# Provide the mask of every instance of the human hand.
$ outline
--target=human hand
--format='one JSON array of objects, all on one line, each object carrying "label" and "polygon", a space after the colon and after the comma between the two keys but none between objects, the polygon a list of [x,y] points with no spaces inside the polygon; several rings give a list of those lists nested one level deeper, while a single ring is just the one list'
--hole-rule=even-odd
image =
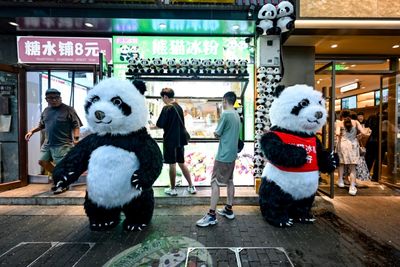
[{"label": "human hand", "polygon": [[25,138],[26,142],[27,140],[28,142],[33,134],[30,130],[27,134],[26,132]]}]

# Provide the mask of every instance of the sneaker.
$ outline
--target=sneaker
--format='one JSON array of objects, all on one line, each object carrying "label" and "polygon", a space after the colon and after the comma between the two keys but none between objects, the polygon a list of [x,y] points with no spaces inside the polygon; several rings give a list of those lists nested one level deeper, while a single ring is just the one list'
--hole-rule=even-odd
[{"label": "sneaker", "polygon": [[210,225],[214,225],[218,223],[218,221],[215,216],[211,216],[211,215],[207,213],[205,216],[196,222],[196,225],[200,227],[206,227]]},{"label": "sneaker", "polygon": [[357,188],[354,186],[350,186],[349,190],[349,194],[353,196],[355,196],[357,192]]},{"label": "sneaker", "polygon": [[197,191],[195,187],[193,186],[189,187],[187,188],[189,189],[187,189],[190,194],[196,194]]},{"label": "sneaker", "polygon": [[177,196],[178,194],[176,189],[174,188],[175,189],[170,188],[166,188],[165,190],[164,188],[164,193],[171,196]]},{"label": "sneaker", "polygon": [[221,208],[223,209],[217,209],[217,213],[222,216],[224,216],[229,219],[231,219],[231,220],[235,218],[235,216],[232,210],[228,210],[225,208]]},{"label": "sneaker", "polygon": [[344,182],[342,181],[338,181],[337,185],[338,185],[339,188],[344,188],[345,186]]},{"label": "sneaker", "polygon": [[68,189],[69,191],[69,186],[65,187],[58,187],[53,190],[53,194],[55,195],[63,193],[67,191]]}]

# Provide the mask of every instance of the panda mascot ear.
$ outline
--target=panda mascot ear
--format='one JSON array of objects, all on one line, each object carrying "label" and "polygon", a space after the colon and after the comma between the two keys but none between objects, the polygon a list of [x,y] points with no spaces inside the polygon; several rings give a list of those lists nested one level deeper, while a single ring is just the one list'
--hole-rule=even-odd
[{"label": "panda mascot ear", "polygon": [[147,90],[146,87],[145,83],[143,81],[139,80],[135,80],[132,82],[133,84],[142,95],[144,95],[145,91]]},{"label": "panda mascot ear", "polygon": [[283,85],[278,85],[275,89],[273,93],[274,97],[279,97],[279,96],[285,88],[285,86]]}]

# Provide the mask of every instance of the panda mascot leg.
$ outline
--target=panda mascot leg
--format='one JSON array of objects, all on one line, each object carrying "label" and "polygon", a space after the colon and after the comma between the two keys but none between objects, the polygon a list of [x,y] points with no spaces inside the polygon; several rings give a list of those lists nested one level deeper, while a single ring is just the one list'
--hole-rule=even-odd
[{"label": "panda mascot leg", "polygon": [[154,208],[154,193],[152,188],[143,190],[140,196],[134,199],[129,203],[123,206],[122,210],[125,214],[126,219],[123,224],[125,229],[129,231],[141,230],[148,225],[151,220],[153,214]]},{"label": "panda mascot leg", "polygon": [[85,211],[89,219],[90,229],[94,231],[100,231],[110,229],[118,225],[120,221],[120,216],[121,208],[114,208],[108,209],[104,207],[99,206],[88,198],[88,194],[87,192],[85,198],[84,207]]},{"label": "panda mascot leg", "polygon": [[289,216],[288,212],[289,208],[293,201],[293,198],[288,194],[282,191],[281,188],[272,181],[269,181],[265,178],[263,178],[260,186],[259,193],[259,200],[260,208],[262,215],[266,221],[275,226],[282,227],[289,227],[293,225],[292,221]]},{"label": "panda mascot leg", "polygon": [[311,212],[311,209],[315,198],[315,194],[314,194],[309,197],[298,200],[293,201],[289,208],[289,217],[295,221],[295,222],[306,223],[313,223],[315,220]]}]

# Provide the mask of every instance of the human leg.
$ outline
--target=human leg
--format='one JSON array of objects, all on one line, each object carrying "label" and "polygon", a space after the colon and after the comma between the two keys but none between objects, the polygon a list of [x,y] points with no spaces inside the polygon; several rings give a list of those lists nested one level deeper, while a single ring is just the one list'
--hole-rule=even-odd
[{"label": "human leg", "polygon": [[50,148],[51,155],[56,166],[62,159],[63,159],[68,152],[72,149],[72,145],[65,145],[61,146],[51,147]]},{"label": "human leg", "polygon": [[184,154],[184,147],[180,147],[176,148],[176,159],[179,166],[181,170],[183,175],[187,181],[189,186],[188,187],[188,192],[192,194],[195,194],[197,191],[192,182],[190,173],[185,163]]},{"label": "human leg", "polygon": [[54,165],[51,161],[52,158],[51,155],[49,147],[42,147],[40,153],[41,154],[38,163],[44,170],[50,173],[52,173],[54,169]]},{"label": "human leg", "polygon": [[351,164],[349,165],[350,173],[350,181],[349,194],[352,195],[356,195],[357,191],[357,188],[355,187],[356,183],[356,166],[355,164]]},{"label": "human leg", "polygon": [[219,194],[220,192],[218,184],[214,181],[212,181],[211,184],[211,202],[209,212],[204,215],[201,219],[196,222],[196,225],[200,227],[206,227],[212,225],[218,224],[218,220],[216,218],[216,214],[215,212],[216,208],[219,198]]},{"label": "human leg", "polygon": [[344,172],[344,164],[339,164],[338,171],[339,178],[338,179],[338,187],[343,188],[344,186],[343,176]]}]

